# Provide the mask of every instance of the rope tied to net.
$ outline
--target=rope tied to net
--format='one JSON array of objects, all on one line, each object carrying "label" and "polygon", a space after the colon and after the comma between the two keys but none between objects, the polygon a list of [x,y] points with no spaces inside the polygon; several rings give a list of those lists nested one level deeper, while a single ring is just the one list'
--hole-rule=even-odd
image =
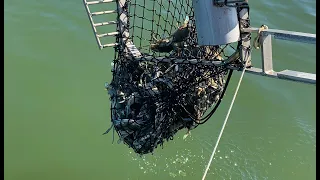
[{"label": "rope tied to net", "polygon": [[247,55],[248,55],[248,51],[245,58],[245,66],[243,68],[242,73],[239,80],[237,87],[229,108],[225,119],[221,130],[220,132],[217,140],[212,153],[211,155],[208,163],[203,176],[202,179],[203,180],[205,180],[206,177],[211,164],[217,148],[218,146],[223,133],[227,122],[231,111],[236,97],[240,86],[244,75],[244,73],[246,69],[247,64],[249,59]]}]

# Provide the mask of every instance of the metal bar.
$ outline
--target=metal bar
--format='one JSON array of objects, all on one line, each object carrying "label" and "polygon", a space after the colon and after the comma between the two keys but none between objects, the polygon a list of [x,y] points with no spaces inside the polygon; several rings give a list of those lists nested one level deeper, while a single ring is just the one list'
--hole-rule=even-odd
[{"label": "metal bar", "polygon": [[246,2],[246,0],[226,0],[228,1],[222,0],[214,0],[215,3],[220,3],[218,4],[222,3],[220,4],[229,3],[237,3]]},{"label": "metal bar", "polygon": [[115,0],[100,0],[98,1],[92,1],[86,2],[87,5],[91,5],[95,4],[106,3],[115,2]]},{"label": "metal bar", "polygon": [[140,57],[141,55],[140,51],[139,51],[133,43],[134,42],[128,41],[127,40],[126,47],[127,49],[126,50],[132,55],[136,58]]},{"label": "metal bar", "polygon": [[229,4],[240,3],[247,2],[247,0],[226,0],[228,1],[224,0],[213,0],[214,4],[217,5],[221,6],[224,5]]},{"label": "metal bar", "polygon": [[[252,74],[257,75],[268,77],[275,78],[279,79],[292,81],[305,83],[307,84],[311,84],[315,85],[316,83],[316,74],[314,74],[303,72],[289,70],[285,70],[280,72],[276,72],[274,71],[267,74],[264,73],[262,69],[258,68],[250,67],[252,68],[247,68],[245,72],[248,73]],[[237,70],[239,70],[232,67],[228,67],[231,69]]]},{"label": "metal bar", "polygon": [[261,41],[261,50],[262,66],[263,72],[267,74],[273,71],[272,53],[272,40],[271,35],[269,35],[263,36],[262,34]]},{"label": "metal bar", "polygon": [[87,13],[88,16],[90,21],[91,26],[94,32],[95,37],[98,45],[101,50],[102,48],[102,46],[100,41],[98,37],[97,36],[97,31],[94,25],[92,17],[87,3],[89,3],[85,0],[83,0]]},{"label": "metal bar", "polygon": [[[241,45],[244,47],[241,50],[240,55],[242,62],[246,62],[247,60],[247,66],[251,66],[251,51],[249,51],[247,50],[251,48],[250,41],[251,33],[241,33],[241,40],[242,38]],[[247,20],[249,20],[249,13],[247,8],[243,8],[239,13],[240,19]],[[243,23],[240,23],[240,29],[241,29],[245,28]],[[250,26],[250,22],[250,21],[248,21],[249,24],[244,25],[246,26]]]},{"label": "metal bar", "polygon": [[97,35],[98,38],[109,36],[115,36],[119,34],[119,32],[110,32],[112,33],[98,34]]},{"label": "metal bar", "polygon": [[304,82],[312,84],[316,84],[316,74],[307,73],[303,72],[288,70],[283,70],[285,71],[278,72],[278,78],[282,79],[286,79],[294,81]]},{"label": "metal bar", "polygon": [[101,26],[114,24],[117,24],[117,21],[107,21],[109,22],[96,23],[92,25],[96,27]]},{"label": "metal bar", "polygon": [[102,48],[109,47],[114,47],[118,45],[118,43],[109,43],[111,44],[107,44],[101,45],[104,47]]},{"label": "metal bar", "polygon": [[93,16],[94,16],[106,14],[116,13],[118,11],[114,10],[108,10],[110,11],[106,11],[94,12],[90,14]]},{"label": "metal bar", "polygon": [[[316,74],[314,74],[303,72],[288,70],[277,72],[273,71],[272,52],[272,36],[277,39],[292,41],[303,43],[307,43],[314,44],[316,43],[316,34],[305,33],[288,31],[272,29],[268,29],[266,30],[262,30],[260,35],[261,37],[261,51],[262,65],[262,69],[257,68],[253,68],[247,69],[247,72],[258,75],[261,75],[269,77],[275,77],[279,79],[283,79],[288,80],[295,81],[312,84],[316,84]],[[258,32],[259,28],[245,28],[241,30],[244,32]]]},{"label": "metal bar", "polygon": [[120,41],[122,41],[121,44],[122,44],[126,43],[128,38],[129,38],[129,31],[127,27],[128,23],[128,12],[123,9],[126,5],[126,0],[119,0],[117,1],[119,20],[118,18],[119,24],[117,31],[121,33],[121,36]]},{"label": "metal bar", "polygon": [[[271,35],[275,37],[273,38],[279,39],[291,41],[306,43],[312,44],[316,44],[316,34],[306,33],[290,31],[279,30],[275,29],[269,29],[261,31],[262,35]],[[247,28],[241,30],[244,32],[258,32],[258,29],[260,28],[256,28],[250,27],[252,28]]]}]

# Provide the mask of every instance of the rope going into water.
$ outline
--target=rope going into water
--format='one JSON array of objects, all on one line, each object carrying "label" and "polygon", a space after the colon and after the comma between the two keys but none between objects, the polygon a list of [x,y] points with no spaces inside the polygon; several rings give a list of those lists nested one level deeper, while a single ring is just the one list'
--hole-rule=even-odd
[{"label": "rope going into water", "polygon": [[232,108],[236,97],[241,83],[244,75],[244,73],[246,69],[249,57],[248,59],[246,56],[246,62],[239,80],[236,90],[230,105],[228,112],[224,121],[224,123],[221,130],[216,143],[212,153],[209,161],[203,176],[202,179],[203,180],[205,180],[207,173],[211,164],[217,148],[222,135],[227,122]]}]

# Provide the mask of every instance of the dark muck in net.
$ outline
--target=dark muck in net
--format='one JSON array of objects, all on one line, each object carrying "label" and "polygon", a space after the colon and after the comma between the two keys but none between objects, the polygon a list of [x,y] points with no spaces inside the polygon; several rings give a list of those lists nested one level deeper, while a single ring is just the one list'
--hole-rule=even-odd
[{"label": "dark muck in net", "polygon": [[123,8],[118,11],[118,20],[124,22],[117,27],[120,34],[117,38],[117,44],[115,58],[113,62],[113,78],[111,83],[106,85],[111,101],[111,118],[113,125],[121,140],[139,154],[151,153],[158,146],[163,144],[165,140],[173,139],[175,133],[184,128],[190,130],[207,121],[212,115],[220,103],[232,71],[228,69],[226,64],[218,62],[229,57],[223,53],[234,52],[230,45],[222,46],[198,46],[194,17],[191,0],[156,0],[152,1],[138,0],[133,0],[117,5]]}]

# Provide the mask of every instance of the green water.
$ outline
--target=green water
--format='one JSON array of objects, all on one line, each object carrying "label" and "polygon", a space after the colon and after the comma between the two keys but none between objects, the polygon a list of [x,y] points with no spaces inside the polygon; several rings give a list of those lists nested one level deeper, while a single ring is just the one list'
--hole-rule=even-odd
[{"label": "green water", "polygon": [[[201,178],[226,114],[240,74],[238,71],[233,77],[222,104],[208,123],[192,131],[192,135],[185,140],[181,139],[185,131],[176,134],[174,141],[165,143],[164,149],[158,148],[153,155],[148,155],[142,158],[137,156],[123,144],[111,144],[113,134],[101,135],[110,125],[109,100],[103,85],[111,80],[110,63],[113,58],[113,49],[98,50],[82,1],[66,0],[62,1],[36,0],[23,1],[5,0],[4,17],[4,36],[5,40],[4,75],[4,171],[6,180],[91,180],[114,179],[118,180],[175,179],[191,180]],[[313,180],[316,176],[316,86],[254,76],[246,73],[207,179],[230,179],[235,180],[242,179]],[[252,25],[256,27],[266,23],[271,28],[312,33],[316,32],[315,0],[257,1],[250,1]],[[316,69],[315,46],[275,40],[273,50],[275,70],[290,69],[315,73]],[[253,64],[260,66],[260,54],[256,50],[253,55]],[[108,7],[104,10],[112,9],[115,7]]]}]

